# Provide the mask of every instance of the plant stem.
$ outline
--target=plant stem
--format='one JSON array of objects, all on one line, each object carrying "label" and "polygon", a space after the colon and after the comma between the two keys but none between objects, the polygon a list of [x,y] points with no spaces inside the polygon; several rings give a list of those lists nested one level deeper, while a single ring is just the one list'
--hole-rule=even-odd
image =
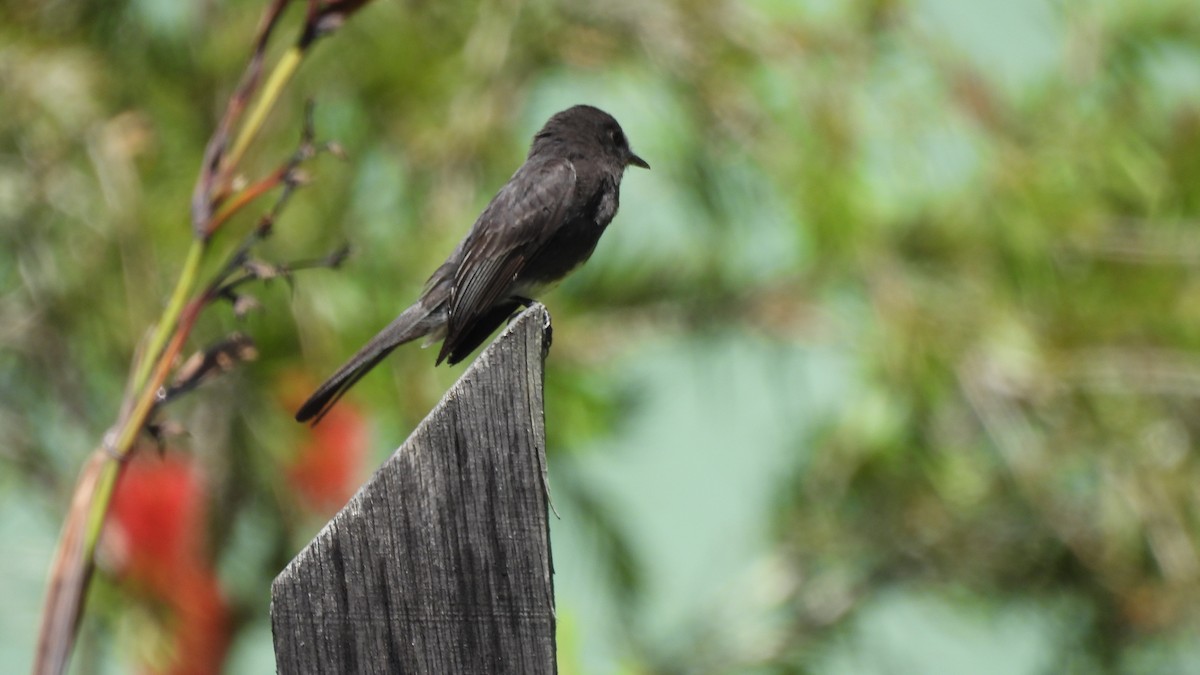
[{"label": "plant stem", "polygon": [[162,316],[158,322],[149,344],[137,368],[132,383],[131,391],[136,393],[142,390],[150,373],[151,367],[158,359],[176,325],[187,298],[196,284],[201,263],[208,244],[200,239],[194,239],[186,257],[182,271]]},{"label": "plant stem", "polygon": [[238,165],[250,143],[260,130],[267,115],[279,98],[284,88],[299,67],[305,51],[298,47],[291,47],[283,55],[273,70],[253,108],[247,118],[223,163],[223,167],[233,167]]}]

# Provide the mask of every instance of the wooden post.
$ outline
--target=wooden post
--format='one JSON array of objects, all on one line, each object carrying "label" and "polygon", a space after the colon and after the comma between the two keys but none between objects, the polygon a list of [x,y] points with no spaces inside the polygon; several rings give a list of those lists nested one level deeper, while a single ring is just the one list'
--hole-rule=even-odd
[{"label": "wooden post", "polygon": [[410,437],[273,582],[271,612],[278,673],[555,673],[555,619],[548,529],[543,401],[543,367],[550,336],[549,314],[539,303],[521,314],[475,361]]}]

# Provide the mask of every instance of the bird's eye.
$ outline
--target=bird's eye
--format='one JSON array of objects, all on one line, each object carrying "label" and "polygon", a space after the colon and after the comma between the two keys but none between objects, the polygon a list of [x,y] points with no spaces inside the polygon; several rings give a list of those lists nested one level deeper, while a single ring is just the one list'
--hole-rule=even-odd
[{"label": "bird's eye", "polygon": [[608,134],[611,141],[615,144],[620,145],[624,143],[624,138],[623,134],[620,129],[616,128],[608,128]]}]

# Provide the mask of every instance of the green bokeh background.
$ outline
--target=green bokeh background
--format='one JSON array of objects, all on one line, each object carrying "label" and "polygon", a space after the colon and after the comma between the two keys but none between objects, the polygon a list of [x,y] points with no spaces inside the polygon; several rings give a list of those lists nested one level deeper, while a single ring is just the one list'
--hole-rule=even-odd
[{"label": "green bokeh background", "polygon": [[[267,596],[270,577],[321,525],[286,514],[277,467],[301,437],[278,393],[287,376],[322,377],[404,307],[523,157],[530,136],[552,112],[583,101],[611,111],[653,170],[627,173],[620,212],[590,263],[545,298],[556,324],[546,386],[561,673],[1200,673],[1200,457],[1200,274],[1200,14],[1189,0],[1062,2],[1031,0],[408,2],[378,0],[314,50],[249,160],[252,170],[270,169],[294,147],[305,99],[315,100],[317,133],[344,146],[349,159],[320,158],[260,253],[270,260],[309,258],[349,241],[356,253],[342,271],[314,271],[255,291],[263,309],[240,321],[223,308],[207,313],[193,347],[237,329],[254,337],[261,357],[169,410],[191,432],[185,442],[238,498],[214,500],[213,554],[239,615],[228,673],[272,672]],[[0,670],[28,670],[47,565],[78,466],[115,417],[132,352],[168,296],[190,239],[187,206],[204,145],[245,61],[262,2],[146,0],[62,2],[8,0],[0,5],[0,502]],[[432,367],[433,354],[413,346],[399,350],[346,400],[370,415],[374,465],[398,445],[463,369]],[[140,628],[118,591],[101,578],[85,623],[76,672],[123,672],[132,668]]]}]

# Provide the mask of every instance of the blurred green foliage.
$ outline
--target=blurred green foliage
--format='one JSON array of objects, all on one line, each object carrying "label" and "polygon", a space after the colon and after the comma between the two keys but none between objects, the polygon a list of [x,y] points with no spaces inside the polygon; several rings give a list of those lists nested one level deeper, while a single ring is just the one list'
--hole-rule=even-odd
[{"label": "blurred green foliage", "polygon": [[[265,590],[272,575],[318,526],[291,513],[278,467],[301,437],[282,399],[287,377],[320,378],[404,307],[521,159],[530,135],[552,112],[582,101],[610,110],[654,170],[626,176],[622,210],[590,263],[546,299],[556,323],[546,388],[552,488],[562,519],[553,523],[563,672],[940,673],[1185,672],[1200,660],[1191,637],[1200,619],[1200,422],[1200,230],[1200,15],[1190,1],[1096,2],[909,0],[706,2],[376,2],[315,50],[252,160],[266,171],[294,146],[305,98],[315,99],[318,136],[343,144],[350,160],[321,159],[309,169],[316,180],[291,203],[263,254],[279,260],[309,257],[349,240],[356,254],[341,272],[317,271],[258,290],[264,309],[243,321],[212,311],[200,332],[206,340],[240,329],[256,339],[262,358],[169,411],[192,432],[183,442],[219,475],[213,549],[241,617],[230,672],[269,669]],[[0,6],[0,422],[4,540],[25,551],[0,576],[36,586],[79,461],[113,419],[130,358],[169,291],[188,241],[187,202],[206,140],[246,58],[261,2],[67,2],[9,1]],[[431,352],[402,348],[346,400],[372,412],[376,458],[400,443],[461,371],[433,368]],[[24,665],[32,638],[27,627],[6,633],[0,659]],[[109,631],[122,624],[119,599],[105,595],[93,607]],[[15,525],[33,511],[44,514],[45,532]],[[32,619],[37,597],[5,610]]]}]

